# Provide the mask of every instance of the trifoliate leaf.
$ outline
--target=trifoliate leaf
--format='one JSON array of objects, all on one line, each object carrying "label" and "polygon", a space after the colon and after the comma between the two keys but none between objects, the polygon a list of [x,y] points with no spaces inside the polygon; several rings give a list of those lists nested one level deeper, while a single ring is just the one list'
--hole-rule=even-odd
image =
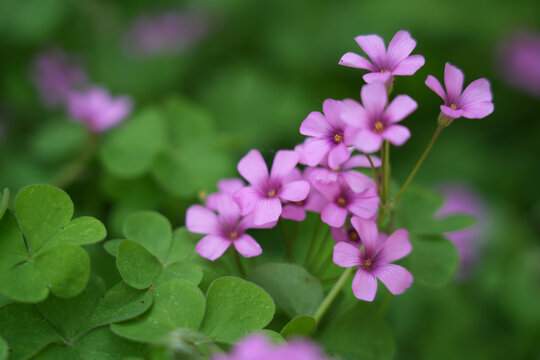
[{"label": "trifoliate leaf", "polygon": [[171,245],[172,229],[169,221],[162,215],[156,212],[146,211],[131,214],[126,220],[124,224],[124,233],[127,239],[134,241],[141,245],[153,255],[159,259],[163,263],[165,262]]},{"label": "trifoliate leaf", "polygon": [[135,288],[140,289],[150,288],[162,270],[162,266],[158,259],[155,257],[142,246],[134,241],[124,240],[119,247],[116,261],[117,263],[117,267],[124,281]]},{"label": "trifoliate leaf", "polygon": [[311,335],[316,325],[316,321],[313,317],[309,316],[297,316],[284,326],[280,333],[284,338],[299,336],[303,336],[307,337]]}]

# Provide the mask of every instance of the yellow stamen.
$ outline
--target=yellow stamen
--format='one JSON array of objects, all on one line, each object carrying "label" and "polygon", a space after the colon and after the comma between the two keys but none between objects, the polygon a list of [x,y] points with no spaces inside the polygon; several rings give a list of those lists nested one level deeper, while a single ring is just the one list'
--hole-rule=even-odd
[{"label": "yellow stamen", "polygon": [[382,123],[379,121],[377,121],[374,126],[374,130],[375,132],[380,134],[384,131],[384,127]]},{"label": "yellow stamen", "polygon": [[272,190],[269,190],[268,193],[268,197],[271,198],[275,197],[276,196],[276,192],[273,188]]},{"label": "yellow stamen", "polygon": [[352,241],[356,241],[360,238],[359,237],[358,233],[354,230],[350,230],[348,234],[349,235],[349,239]]},{"label": "yellow stamen", "polygon": [[296,205],[299,206],[304,206],[305,202],[306,201],[298,201],[293,203]]},{"label": "yellow stamen", "polygon": [[364,269],[368,270],[372,266],[372,262],[370,258],[363,260],[362,263],[361,267]]},{"label": "yellow stamen", "polygon": [[230,239],[233,240],[237,239],[238,235],[239,234],[235,231],[234,231],[230,233],[229,236]]},{"label": "yellow stamen", "polygon": [[455,104],[451,104],[450,107],[455,110],[457,109],[457,105]]},{"label": "yellow stamen", "polygon": [[379,71],[381,72],[379,73],[385,73],[389,71],[390,70],[383,69]]},{"label": "yellow stamen", "polygon": [[339,197],[337,200],[337,204],[342,207],[346,206],[347,202],[345,198],[343,197]]},{"label": "yellow stamen", "polygon": [[343,140],[343,135],[337,134],[335,134],[334,137],[334,142],[337,144],[341,143]]}]

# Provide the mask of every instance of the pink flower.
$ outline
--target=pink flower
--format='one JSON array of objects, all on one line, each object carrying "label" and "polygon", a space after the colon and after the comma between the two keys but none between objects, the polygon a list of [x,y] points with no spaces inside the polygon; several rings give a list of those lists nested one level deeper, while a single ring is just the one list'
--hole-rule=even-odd
[{"label": "pink flower", "polygon": [[361,90],[361,97],[363,106],[353,100],[346,100],[346,110],[343,111],[343,118],[348,124],[357,129],[353,140],[356,148],[361,151],[367,153],[371,153],[379,150],[384,139],[396,146],[401,146],[410,138],[411,134],[408,128],[404,126],[396,124],[416,110],[417,104],[413,99],[406,95],[398,95],[387,107],[388,101],[388,97],[384,85],[379,82],[364,85]]},{"label": "pink flower", "polygon": [[413,75],[425,62],[424,57],[420,55],[415,55],[409,56],[416,46],[416,42],[407,31],[401,30],[396,33],[388,46],[387,51],[383,39],[377,35],[356,36],[355,40],[366,54],[370,57],[371,62],[361,56],[351,52],[345,53],[338,64],[345,66],[369,70],[370,72],[362,77],[368,83],[380,81],[389,86],[392,82],[394,75]]},{"label": "pink flower", "polygon": [[347,148],[348,145],[352,145],[352,141],[348,137],[346,133],[346,128],[347,124],[342,120],[341,113],[343,109],[343,102],[331,99],[326,99],[323,104],[323,109],[324,115],[316,111],[310,113],[302,123],[300,127],[300,133],[309,137],[303,145],[302,149],[304,158],[308,166],[317,166],[327,155],[329,166],[333,168],[345,162],[349,157],[351,152]]},{"label": "pink flower", "polygon": [[340,267],[358,267],[352,283],[352,289],[355,296],[359,299],[367,301],[374,301],[377,289],[377,279],[381,280],[392,294],[396,295],[404,292],[413,283],[413,275],[403,267],[390,263],[408,255],[412,249],[406,230],[402,229],[397,230],[387,238],[379,236],[375,222],[356,217],[352,217],[351,222],[359,235],[364,247],[362,251],[358,246],[345,242],[340,242],[334,246],[333,262]]},{"label": "pink flower", "polygon": [[321,210],[321,220],[332,227],[343,227],[349,212],[357,216],[364,218],[371,218],[375,216],[378,209],[379,199],[375,182],[371,179],[371,183],[366,183],[366,187],[360,192],[353,191],[344,181],[340,181],[326,184],[315,181],[311,184],[330,202]]},{"label": "pink flower", "polygon": [[238,172],[248,181],[250,185],[237,191],[234,195],[235,200],[240,204],[242,215],[246,215],[253,212],[254,220],[254,225],[262,225],[271,222],[277,221],[282,212],[282,208],[281,201],[299,202],[305,199],[309,193],[310,185],[307,181],[302,180],[294,181],[286,181],[287,177],[296,166],[299,159],[299,155],[296,151],[282,150],[278,151],[275,157],[270,174],[262,156],[258,150],[251,150],[248,154],[241,159],[238,165]]},{"label": "pink flower", "polygon": [[239,341],[234,347],[229,355],[214,355],[211,360],[328,360],[317,346],[307,339],[296,339],[280,344],[273,344],[269,342],[266,336],[258,334],[253,334]]},{"label": "pink flower", "polygon": [[448,124],[454,119],[462,117],[471,118],[484,118],[493,112],[494,108],[492,101],[492,96],[488,80],[484,78],[478,79],[474,81],[463,91],[464,76],[462,71],[449,63],[446,63],[444,77],[446,92],[444,90],[439,81],[434,77],[430,75],[426,79],[425,84],[443,99],[445,104],[440,106],[442,113],[449,119],[445,122]]},{"label": "pink flower", "polygon": [[332,238],[336,243],[341,242],[348,242],[357,246],[358,248],[361,244],[361,240],[357,232],[352,225],[348,226],[345,226],[337,228],[332,226],[331,230]]},{"label": "pink flower", "polygon": [[66,101],[70,92],[85,85],[87,80],[84,70],[72,62],[68,55],[59,50],[55,49],[39,54],[34,61],[32,65],[31,74],[33,81],[41,96],[43,103],[49,107],[64,104]]},{"label": "pink flower", "polygon": [[[313,181],[317,181],[323,183],[336,182],[334,181],[342,180],[350,186],[352,190],[360,192],[368,186],[371,186],[373,180],[367,176],[357,171],[352,170],[353,168],[364,167],[362,168],[370,167],[367,157],[363,155],[355,155],[344,163],[333,168],[329,167],[327,162],[324,159],[321,163],[324,167],[312,168],[309,172],[309,178]],[[377,157],[371,157],[375,167],[380,167],[381,163],[380,159]]]},{"label": "pink flower", "polygon": [[[328,202],[319,192],[310,186],[310,190],[307,196],[304,200],[295,202],[287,202],[283,204],[282,215],[281,213],[282,218],[297,221],[303,221],[306,216],[306,211],[320,213],[321,211]],[[296,168],[287,176],[286,181],[291,181],[304,180],[306,173],[302,174],[299,169]],[[312,168],[307,168],[304,172],[308,171]]]},{"label": "pink flower", "polygon": [[483,200],[478,193],[466,186],[461,184],[450,184],[440,187],[445,199],[443,206],[436,213],[436,218],[444,218],[451,215],[458,214],[464,214],[476,217],[476,223],[468,228],[456,231],[445,233],[445,237],[454,243],[457,249],[460,261],[458,273],[458,277],[462,279],[466,278],[471,275],[478,258],[479,250],[485,239],[487,228],[488,216],[486,206]]},{"label": "pink flower", "polygon": [[244,182],[240,179],[236,178],[232,178],[228,179],[223,179],[219,181],[217,185],[218,193],[209,194],[206,199],[205,205],[210,209],[217,210],[217,198],[222,194],[227,194],[232,196],[235,192],[239,190],[245,186]]},{"label": "pink flower", "polygon": [[100,88],[94,87],[85,92],[73,92],[69,94],[68,101],[68,109],[70,114],[76,121],[84,123],[92,132],[102,132],[120,123],[129,115],[132,110],[132,102],[130,98],[125,96],[114,99],[111,97],[107,90]]},{"label": "pink flower", "polygon": [[[188,230],[192,232],[206,235],[196,244],[196,250],[201,256],[213,261],[223,255],[229,246],[233,245],[238,252],[245,257],[259,256],[262,252],[260,245],[249,235],[244,232],[248,229],[257,227],[252,222],[252,216],[242,217],[240,209],[238,205],[229,194],[220,194],[214,198],[218,215],[213,211],[205,207],[198,205],[193,205],[187,210],[186,217],[186,226]],[[275,225],[274,222],[263,227],[271,227]]]},{"label": "pink flower", "polygon": [[518,89],[540,98],[540,33],[536,32],[521,32],[504,40],[499,46],[497,59],[500,70],[506,81]]}]

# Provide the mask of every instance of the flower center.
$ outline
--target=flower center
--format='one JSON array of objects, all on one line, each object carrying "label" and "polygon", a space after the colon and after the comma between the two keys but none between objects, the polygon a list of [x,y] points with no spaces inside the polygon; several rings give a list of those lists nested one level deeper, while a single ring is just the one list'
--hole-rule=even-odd
[{"label": "flower center", "polygon": [[389,71],[390,70],[385,69],[381,69],[380,72],[381,73],[385,73]]},{"label": "flower center", "polygon": [[365,259],[363,259],[361,263],[361,267],[366,270],[369,270],[371,268],[372,264],[372,260],[369,258]]},{"label": "flower center", "polygon": [[347,204],[347,202],[345,198],[341,196],[337,199],[337,204],[341,207],[345,207]]},{"label": "flower center", "polygon": [[305,204],[305,200],[300,201],[295,202],[293,203],[297,206],[304,206]]},{"label": "flower center", "polygon": [[233,231],[229,233],[229,239],[232,240],[236,240],[238,237],[238,233],[235,231]]},{"label": "flower center", "polygon": [[457,109],[457,105],[455,104],[451,104],[450,107],[455,110]]},{"label": "flower center", "polygon": [[274,198],[276,195],[276,190],[272,189],[270,190],[269,190],[267,194],[268,198]]},{"label": "flower center", "polygon": [[337,144],[341,143],[343,140],[343,135],[341,134],[335,134],[334,137],[334,142]]},{"label": "flower center", "polygon": [[348,236],[351,241],[355,242],[359,239],[359,235],[358,234],[354,229],[350,229],[348,232]]},{"label": "flower center", "polygon": [[374,125],[374,131],[379,134],[380,134],[384,131],[384,127],[381,121],[376,121]]}]

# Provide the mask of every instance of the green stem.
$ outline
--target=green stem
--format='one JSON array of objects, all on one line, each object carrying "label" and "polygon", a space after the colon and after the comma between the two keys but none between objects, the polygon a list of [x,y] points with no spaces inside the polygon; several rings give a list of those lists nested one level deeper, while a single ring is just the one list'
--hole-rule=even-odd
[{"label": "green stem", "polygon": [[386,169],[384,145],[382,145],[380,151],[380,157],[382,162],[381,169],[381,190],[379,194],[380,198],[380,201],[383,206],[386,204],[386,196],[384,184],[385,184]]},{"label": "green stem", "polygon": [[309,269],[307,270],[312,270],[316,263],[318,258],[320,257],[331,231],[330,227],[328,227],[326,234],[323,239],[318,248],[314,256],[310,261],[307,267]]},{"label": "green stem", "polygon": [[374,179],[377,185],[378,192],[380,195],[382,191],[381,186],[381,185],[378,173],[371,158],[369,154],[364,153],[370,164],[370,165]]},{"label": "green stem", "polygon": [[391,207],[393,208],[397,202],[401,197],[408,186],[413,179],[426,158],[443,128],[440,124],[436,130],[429,143],[407,179],[392,202]]},{"label": "green stem", "polygon": [[321,222],[319,221],[317,221],[313,232],[312,237],[306,256],[305,262],[305,266],[307,266],[311,258],[315,245],[317,239],[316,234],[317,236],[320,226]]},{"label": "green stem", "polygon": [[85,168],[86,164],[93,156],[95,152],[97,145],[97,139],[95,135],[89,132],[85,146],[82,150],[78,157],[72,162],[63,167],[58,173],[52,181],[54,185],[61,188],[65,188],[72,184],[80,175]]},{"label": "green stem", "polygon": [[384,171],[383,184],[385,196],[387,202],[390,197],[389,190],[390,176],[391,178],[390,171],[391,171],[390,166],[390,143],[387,141],[385,141],[384,144],[385,149],[384,152],[385,157],[384,162]]},{"label": "green stem", "polygon": [[314,317],[318,324],[322,318],[329,307],[335,299],[338,294],[348,278],[356,268],[352,267],[346,269],[339,278],[330,291],[326,296],[323,301],[315,312]]},{"label": "green stem", "polygon": [[288,262],[292,262],[292,244],[291,240],[288,235],[287,231],[286,226],[283,219],[280,219],[279,222],[281,231],[285,242],[286,248],[286,258]]},{"label": "green stem", "polygon": [[241,259],[238,252],[234,249],[231,250],[233,251],[236,264],[241,275],[245,278],[246,276],[246,272]]}]

